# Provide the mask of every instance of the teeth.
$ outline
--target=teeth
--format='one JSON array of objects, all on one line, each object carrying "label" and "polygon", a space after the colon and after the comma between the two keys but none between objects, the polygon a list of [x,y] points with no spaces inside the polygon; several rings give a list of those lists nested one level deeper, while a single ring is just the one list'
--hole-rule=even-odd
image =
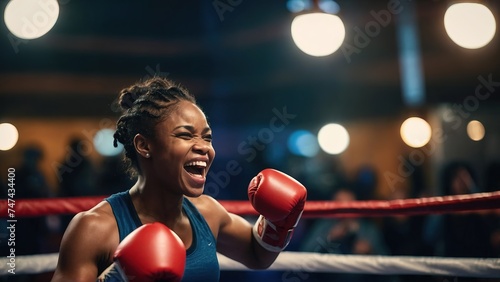
[{"label": "teeth", "polygon": [[188,163],[184,166],[193,166],[206,167],[207,165],[208,164],[204,161],[196,161]]}]

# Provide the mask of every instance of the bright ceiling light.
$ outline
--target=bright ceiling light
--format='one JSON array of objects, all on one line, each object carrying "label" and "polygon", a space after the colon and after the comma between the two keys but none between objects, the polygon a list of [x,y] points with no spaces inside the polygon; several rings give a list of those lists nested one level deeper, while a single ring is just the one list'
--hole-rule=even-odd
[{"label": "bright ceiling light", "polygon": [[470,139],[474,141],[479,141],[483,139],[485,135],[485,128],[483,124],[479,121],[475,120],[473,120],[469,122],[467,126],[467,133]]},{"label": "bright ceiling light", "polygon": [[19,136],[17,128],[13,125],[9,123],[4,123],[0,124],[0,150],[5,151],[12,149],[16,144]]},{"label": "bright ceiling light", "polygon": [[471,49],[481,48],[490,42],[494,36],[496,31],[496,24],[494,16],[490,10],[484,5],[477,3],[458,3],[449,7],[446,12],[444,18],[444,24],[446,31],[451,39],[458,45],[464,48]]},{"label": "bright ceiling light", "polygon": [[291,27],[291,32],[293,40],[300,50],[309,55],[314,56],[326,56],[331,54],[339,48],[343,42],[345,37],[345,28],[341,19],[335,15],[324,13],[310,13],[296,16],[293,21]]},{"label": "bright ceiling light", "polygon": [[318,133],[318,141],[320,146],[326,153],[334,155],[339,154],[345,151],[349,144],[350,140],[349,135],[347,131],[342,125],[332,123],[326,125],[322,127]]},{"label": "bright ceiling light", "polygon": [[403,140],[409,147],[419,148],[425,145],[430,141],[432,132],[429,124],[424,119],[416,117],[411,117],[404,121],[400,129],[400,133]]},{"label": "bright ceiling light", "polygon": [[17,37],[23,39],[34,39],[42,36],[52,29],[58,19],[59,11],[59,5],[57,0],[11,0],[7,5],[4,12],[4,20],[7,27],[12,34]]}]

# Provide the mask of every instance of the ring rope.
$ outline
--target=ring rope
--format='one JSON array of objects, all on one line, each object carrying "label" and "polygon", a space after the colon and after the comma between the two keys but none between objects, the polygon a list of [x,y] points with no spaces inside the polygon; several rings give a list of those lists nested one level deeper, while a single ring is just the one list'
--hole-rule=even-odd
[{"label": "ring rope", "polygon": [[[495,192],[421,198],[394,200],[387,201],[377,200],[345,202],[323,201],[310,201],[306,202],[302,218],[349,217],[364,216],[368,217],[402,215],[418,215],[482,210],[500,209],[500,191]],[[9,206],[14,203],[4,200],[0,200],[0,217],[7,218],[9,208],[15,211],[15,217],[29,217],[59,214],[74,214],[91,208],[108,196],[98,196],[96,197],[54,198],[34,199],[16,199],[14,208]],[[248,201],[219,201],[229,212],[241,215],[258,215],[254,209]]]},{"label": "ring rope", "polygon": [[[443,258],[439,257],[383,256],[372,256],[325,254],[298,252],[282,252],[269,270],[291,271],[289,273],[311,272],[361,273],[386,275],[391,274],[400,274],[445,275],[475,277],[500,277],[500,259],[492,258]],[[428,214],[483,210],[500,208],[500,191],[496,192],[471,194],[464,195],[385,201],[362,201],[352,202],[310,201],[306,203],[303,217],[335,217],[407,215]],[[15,217],[29,217],[56,214],[72,214],[89,209],[104,199],[106,196],[92,197],[33,199],[19,199],[14,202],[5,200],[0,201],[0,211],[2,216],[6,217],[8,209],[15,210]],[[6,275],[13,265],[15,273],[37,273],[54,271],[57,263],[58,254],[49,254],[7,257],[0,258],[0,268]],[[258,215],[249,202],[243,201],[221,201],[222,205],[229,211],[241,215]],[[241,264],[219,254],[221,270],[250,270]]]},{"label": "ring rope", "polygon": [[[307,275],[308,272],[347,273],[393,275],[440,275],[460,277],[472,277],[495,278],[500,277],[500,259],[492,258],[456,258],[434,257],[390,256],[321,254],[305,252],[285,252],[281,253],[268,270],[283,271],[290,271],[289,275],[296,274]],[[16,256],[13,261],[7,257],[0,258],[0,270],[4,275],[8,275],[8,270],[15,265],[15,274],[31,274],[51,272],[57,267],[58,253],[36,255]],[[247,267],[218,253],[219,264],[221,270],[242,271],[251,271]]]}]

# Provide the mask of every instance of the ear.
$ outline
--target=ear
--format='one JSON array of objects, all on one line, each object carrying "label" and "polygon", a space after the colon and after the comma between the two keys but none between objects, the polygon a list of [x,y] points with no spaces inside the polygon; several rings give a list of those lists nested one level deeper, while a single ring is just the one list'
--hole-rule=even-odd
[{"label": "ear", "polygon": [[136,134],[133,140],[135,149],[137,153],[141,156],[145,158],[149,158],[150,154],[150,146],[148,141],[147,138],[140,134]]}]

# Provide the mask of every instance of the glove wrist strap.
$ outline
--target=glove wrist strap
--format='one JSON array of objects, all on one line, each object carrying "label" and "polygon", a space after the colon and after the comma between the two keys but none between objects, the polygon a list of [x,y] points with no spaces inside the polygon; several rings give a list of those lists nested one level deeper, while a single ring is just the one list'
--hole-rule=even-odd
[{"label": "glove wrist strap", "polygon": [[261,214],[257,221],[254,225],[252,231],[255,238],[258,243],[264,248],[269,251],[274,252],[280,252],[284,250],[290,242],[293,232],[293,228],[289,229],[278,227],[264,217]]},{"label": "glove wrist strap", "polygon": [[118,272],[119,275],[122,280],[122,281],[127,282],[129,281],[127,276],[123,269],[122,268],[119,262],[120,261],[115,261],[114,264],[115,264],[115,268],[116,272]]}]

